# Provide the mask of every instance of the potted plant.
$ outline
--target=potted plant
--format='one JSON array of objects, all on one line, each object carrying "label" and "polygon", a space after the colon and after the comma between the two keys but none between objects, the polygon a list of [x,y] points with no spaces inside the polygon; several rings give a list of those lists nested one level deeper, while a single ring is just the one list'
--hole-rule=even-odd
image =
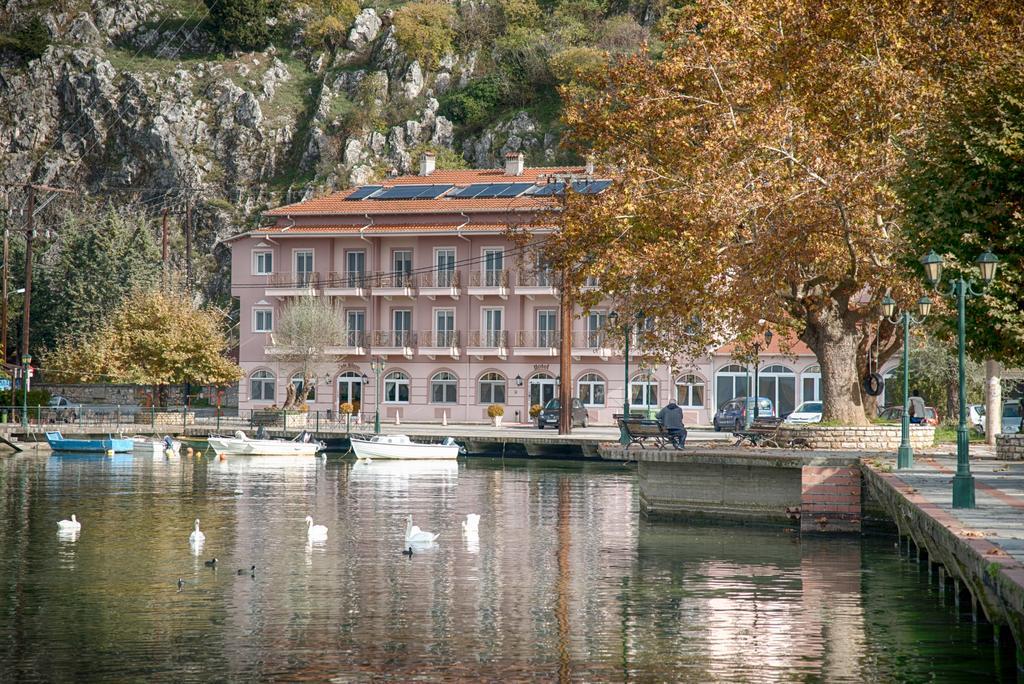
[{"label": "potted plant", "polygon": [[346,422],[346,433],[350,430],[351,415],[356,411],[353,403],[349,402],[345,402],[339,405],[340,412],[345,416]]},{"label": "potted plant", "polygon": [[487,410],[487,414],[492,420],[493,425],[496,427],[501,427],[502,416],[504,415],[504,409],[503,405],[497,404],[491,404]]},{"label": "potted plant", "polygon": [[538,403],[531,405],[529,411],[529,415],[531,419],[535,419],[539,416],[543,409],[542,405]]}]

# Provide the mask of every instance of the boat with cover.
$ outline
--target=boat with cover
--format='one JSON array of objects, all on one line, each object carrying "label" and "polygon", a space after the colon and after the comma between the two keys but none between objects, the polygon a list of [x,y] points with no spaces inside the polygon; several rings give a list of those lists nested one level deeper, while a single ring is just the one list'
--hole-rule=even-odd
[{"label": "boat with cover", "polygon": [[400,434],[394,435],[376,435],[368,438],[356,436],[349,438],[357,459],[383,459],[412,460],[427,459],[431,460],[446,459],[456,459],[462,449],[452,438],[448,436],[442,443],[420,443],[411,441],[408,436]]},{"label": "boat with cover", "polygon": [[276,455],[299,456],[314,456],[320,451],[324,449],[324,442],[313,440],[306,431],[293,440],[275,439],[253,439],[246,436],[244,432],[239,430],[235,432],[233,438],[210,437],[208,443],[218,456],[231,455]]},{"label": "boat with cover", "polygon": [[60,431],[46,431],[45,436],[50,447],[55,451],[84,452],[97,452],[101,453],[114,452],[127,452],[133,449],[133,439],[117,438],[109,437],[105,439],[70,439],[64,438]]},{"label": "boat with cover", "polygon": [[150,455],[154,457],[165,456],[168,450],[174,455],[180,454],[181,442],[175,440],[169,436],[165,436],[162,440],[143,436],[135,436],[131,439],[133,443],[132,452],[138,455]]}]

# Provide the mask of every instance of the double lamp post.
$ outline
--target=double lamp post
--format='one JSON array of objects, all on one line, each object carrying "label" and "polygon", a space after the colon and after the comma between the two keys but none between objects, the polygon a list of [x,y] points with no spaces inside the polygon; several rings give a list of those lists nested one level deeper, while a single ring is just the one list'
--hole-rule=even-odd
[{"label": "double lamp post", "polygon": [[[957,430],[957,466],[953,481],[952,508],[975,508],[975,486],[969,463],[969,432],[967,422],[966,362],[966,298],[972,296],[981,296],[984,287],[988,286],[994,279],[999,259],[989,251],[985,251],[976,260],[981,278],[981,288],[976,290],[974,281],[966,279],[962,274],[950,281],[948,290],[944,294],[957,302],[959,393],[959,420]],[[931,300],[925,296],[918,301],[918,312],[922,319],[914,319],[906,310],[902,314],[900,323],[903,327],[903,388],[904,400],[901,431],[901,443],[897,456],[897,468],[910,468],[913,464],[912,451],[909,442],[909,329],[912,324],[920,323],[929,313],[932,305]],[[920,259],[927,280],[938,292],[943,270],[943,258],[933,250]],[[897,303],[888,295],[882,301],[883,314],[894,323],[893,317]]]}]

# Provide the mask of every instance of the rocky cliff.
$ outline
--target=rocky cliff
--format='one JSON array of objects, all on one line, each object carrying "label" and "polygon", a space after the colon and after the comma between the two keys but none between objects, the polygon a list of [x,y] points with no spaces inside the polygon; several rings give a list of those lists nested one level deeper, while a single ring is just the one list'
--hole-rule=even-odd
[{"label": "rocky cliff", "polygon": [[[32,11],[43,20],[50,41],[35,59],[0,51],[0,202],[12,208],[12,224],[24,223],[25,182],[33,181],[138,203],[156,215],[165,207],[180,216],[187,205],[193,221],[196,255],[216,254],[216,241],[258,222],[262,209],[391,173],[414,171],[419,149],[451,150],[450,159],[474,166],[494,166],[507,150],[523,150],[533,164],[561,162],[569,155],[558,147],[557,98],[549,98],[539,106],[502,109],[481,125],[458,127],[441,113],[439,101],[480,74],[481,50],[447,51],[429,68],[404,52],[395,36],[394,10],[361,9],[332,49],[310,49],[304,39],[303,4],[293,5],[275,20],[277,37],[263,52],[219,53],[203,23],[207,8],[196,0],[57,2],[47,9],[30,0],[7,0],[4,16],[9,26]],[[199,258],[200,279],[211,298],[225,295],[224,253],[213,260]],[[37,220],[60,231],[59,210],[73,200],[41,192]]]}]

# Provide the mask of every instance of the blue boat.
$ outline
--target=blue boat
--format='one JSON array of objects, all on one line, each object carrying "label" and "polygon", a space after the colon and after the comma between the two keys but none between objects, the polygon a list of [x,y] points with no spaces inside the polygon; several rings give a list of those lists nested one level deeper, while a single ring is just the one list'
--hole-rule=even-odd
[{"label": "blue boat", "polygon": [[124,452],[131,451],[133,447],[133,439],[110,438],[104,439],[65,439],[59,431],[47,431],[45,435],[50,447],[55,451],[88,452],[97,452],[101,453],[114,452]]}]

